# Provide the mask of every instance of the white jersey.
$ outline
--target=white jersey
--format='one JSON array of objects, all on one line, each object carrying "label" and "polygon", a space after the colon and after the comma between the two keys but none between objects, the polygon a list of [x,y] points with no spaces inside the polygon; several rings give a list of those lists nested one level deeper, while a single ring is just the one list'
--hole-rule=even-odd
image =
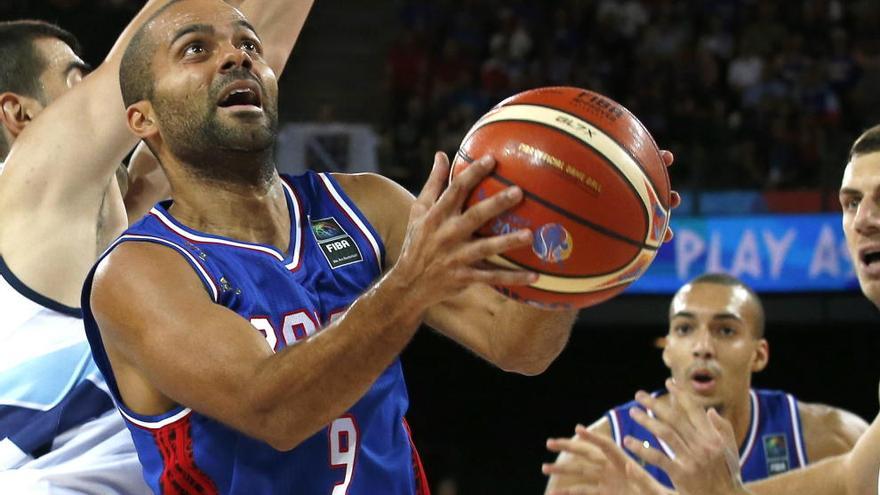
[{"label": "white jersey", "polygon": [[[0,493],[14,493],[22,495],[75,495],[86,494],[121,495],[149,494],[131,438],[112,402],[105,382],[94,363],[85,334],[80,309],[66,306],[33,291],[15,276],[0,256]],[[0,174],[4,164],[0,161]]]},{"label": "white jersey", "polygon": [[93,361],[85,335],[79,309],[66,306],[40,295],[26,286],[10,271],[0,257],[0,470],[15,467],[54,448],[56,437],[63,432],[103,415],[113,407],[106,385]]}]

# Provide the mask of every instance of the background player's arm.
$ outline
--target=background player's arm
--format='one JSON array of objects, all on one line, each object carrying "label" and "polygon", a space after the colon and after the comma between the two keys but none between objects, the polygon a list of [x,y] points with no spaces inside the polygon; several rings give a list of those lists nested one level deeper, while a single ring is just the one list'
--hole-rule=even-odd
[{"label": "background player's arm", "polygon": [[275,354],[255,328],[234,312],[212,301],[192,268],[172,248],[150,243],[124,243],[112,251],[97,267],[90,293],[91,310],[99,327],[124,402],[137,413],[154,414],[165,412],[178,402],[281,449],[291,449],[349,409],[393,361],[417,329],[427,308],[453,295],[477,279],[489,283],[522,285],[533,281],[533,275],[473,268],[474,262],[486,256],[530,243],[530,239],[517,233],[472,241],[472,233],[481,225],[523,199],[520,190],[494,195],[462,214],[460,208],[472,187],[491,170],[488,162],[471,166],[441,195],[449,165],[441,159],[412,209],[404,248],[395,266],[340,317],[319,333]]},{"label": "background player's arm", "polygon": [[868,423],[858,416],[848,411],[822,404],[816,404],[799,402],[798,405],[805,444],[809,461],[814,462],[829,457],[849,452],[868,428]]},{"label": "background player's arm", "polygon": [[[550,494],[552,490],[556,490],[578,486],[584,486],[590,484],[590,480],[583,479],[573,475],[555,474],[551,474],[549,478],[545,494],[546,493]],[[610,424],[607,418],[604,416],[592,424],[587,428],[594,433],[609,438],[613,438]],[[576,456],[563,450],[558,456],[555,463],[557,465],[576,463],[578,462]],[[577,435],[573,435],[571,441],[579,441]],[[597,453],[601,454],[597,447]]]},{"label": "background player's arm", "polygon": [[[542,310],[513,301],[485,284],[473,284],[457,296],[444,301],[429,309],[424,320],[427,324],[502,369],[531,375],[543,372],[566,345],[577,311],[554,311]],[[387,178],[372,174],[336,175],[342,186],[381,234],[386,248],[386,267],[392,267],[399,256],[406,227],[406,215],[413,201],[412,195],[403,188]]]}]

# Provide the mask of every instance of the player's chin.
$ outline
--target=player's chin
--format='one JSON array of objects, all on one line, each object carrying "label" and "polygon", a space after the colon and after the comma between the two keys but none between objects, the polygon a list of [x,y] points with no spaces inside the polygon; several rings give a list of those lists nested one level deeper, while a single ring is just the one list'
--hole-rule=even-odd
[{"label": "player's chin", "polygon": [[860,286],[863,293],[876,307],[880,308],[880,280],[873,278],[866,277],[860,274],[859,279]]}]

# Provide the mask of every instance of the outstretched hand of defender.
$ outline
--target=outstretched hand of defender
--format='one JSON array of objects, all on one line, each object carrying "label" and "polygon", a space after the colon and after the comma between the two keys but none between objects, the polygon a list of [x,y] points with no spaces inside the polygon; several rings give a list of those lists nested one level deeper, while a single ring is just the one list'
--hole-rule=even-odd
[{"label": "outstretched hand of defender", "polygon": [[[671,151],[665,150],[661,150],[660,155],[667,168],[673,164],[674,160],[674,156]],[[670,194],[670,210],[677,208],[681,202],[681,196],[677,191],[673,190]],[[670,226],[668,227],[664,236],[664,243],[672,240],[674,233]]]},{"label": "outstretched hand of defender", "polygon": [[526,285],[534,282],[538,276],[531,272],[488,267],[480,261],[508,250],[531,245],[532,233],[527,229],[501,235],[483,238],[475,237],[474,233],[485,223],[519,203],[524,196],[520,187],[512,186],[464,210],[465,201],[477,184],[493,170],[496,162],[489,156],[476,161],[459,174],[446,186],[450,168],[449,161],[444,153],[437,153],[431,173],[423,189],[411,208],[407,230],[400,256],[393,270],[400,274],[419,300],[429,306],[456,295],[473,283],[482,283],[490,285]]},{"label": "outstretched hand of defender", "polygon": [[645,446],[633,437],[628,436],[623,440],[626,447],[645,462],[658,466],[666,472],[678,492],[683,495],[742,495],[748,493],[743,487],[740,474],[736,443],[732,426],[712,408],[707,412],[695,403],[686,392],[669,379],[666,384],[671,396],[671,401],[662,402],[643,391],[636,393],[637,402],[654,413],[653,418],[638,408],[631,408],[630,413],[631,417],[665,443],[675,455],[673,459],[653,447]]},{"label": "outstretched hand of defender", "polygon": [[624,453],[610,438],[591,432],[581,424],[576,429],[576,437],[571,439],[561,438],[547,440],[547,450],[564,454],[554,463],[543,464],[542,471],[547,475],[560,475],[576,482],[568,486],[549,490],[547,495],[668,495],[672,493],[659,483],[631,458]]}]

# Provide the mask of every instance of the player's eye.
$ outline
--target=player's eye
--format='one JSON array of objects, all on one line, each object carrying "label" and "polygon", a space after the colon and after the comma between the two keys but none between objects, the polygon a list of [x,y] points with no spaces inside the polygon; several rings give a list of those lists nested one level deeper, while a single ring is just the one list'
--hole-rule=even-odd
[{"label": "player's eye", "polygon": [[185,47],[183,52],[184,56],[195,56],[200,55],[206,52],[206,48],[204,46],[201,42],[194,42],[189,44]]},{"label": "player's eye", "polygon": [[730,337],[736,335],[736,330],[730,327],[721,327],[718,331],[718,333],[725,337]]},{"label": "player's eye", "polygon": [[686,324],[680,324],[675,326],[674,326],[673,330],[676,335],[685,336],[683,335],[687,335],[692,332],[692,328],[690,325]]},{"label": "player's eye", "polygon": [[240,47],[245,50],[251,52],[256,53],[260,53],[260,45],[255,41],[250,39],[246,39],[241,42]]},{"label": "player's eye", "polygon": [[841,199],[841,204],[842,208],[846,211],[855,211],[858,207],[860,202],[860,198],[852,196],[849,196]]}]

